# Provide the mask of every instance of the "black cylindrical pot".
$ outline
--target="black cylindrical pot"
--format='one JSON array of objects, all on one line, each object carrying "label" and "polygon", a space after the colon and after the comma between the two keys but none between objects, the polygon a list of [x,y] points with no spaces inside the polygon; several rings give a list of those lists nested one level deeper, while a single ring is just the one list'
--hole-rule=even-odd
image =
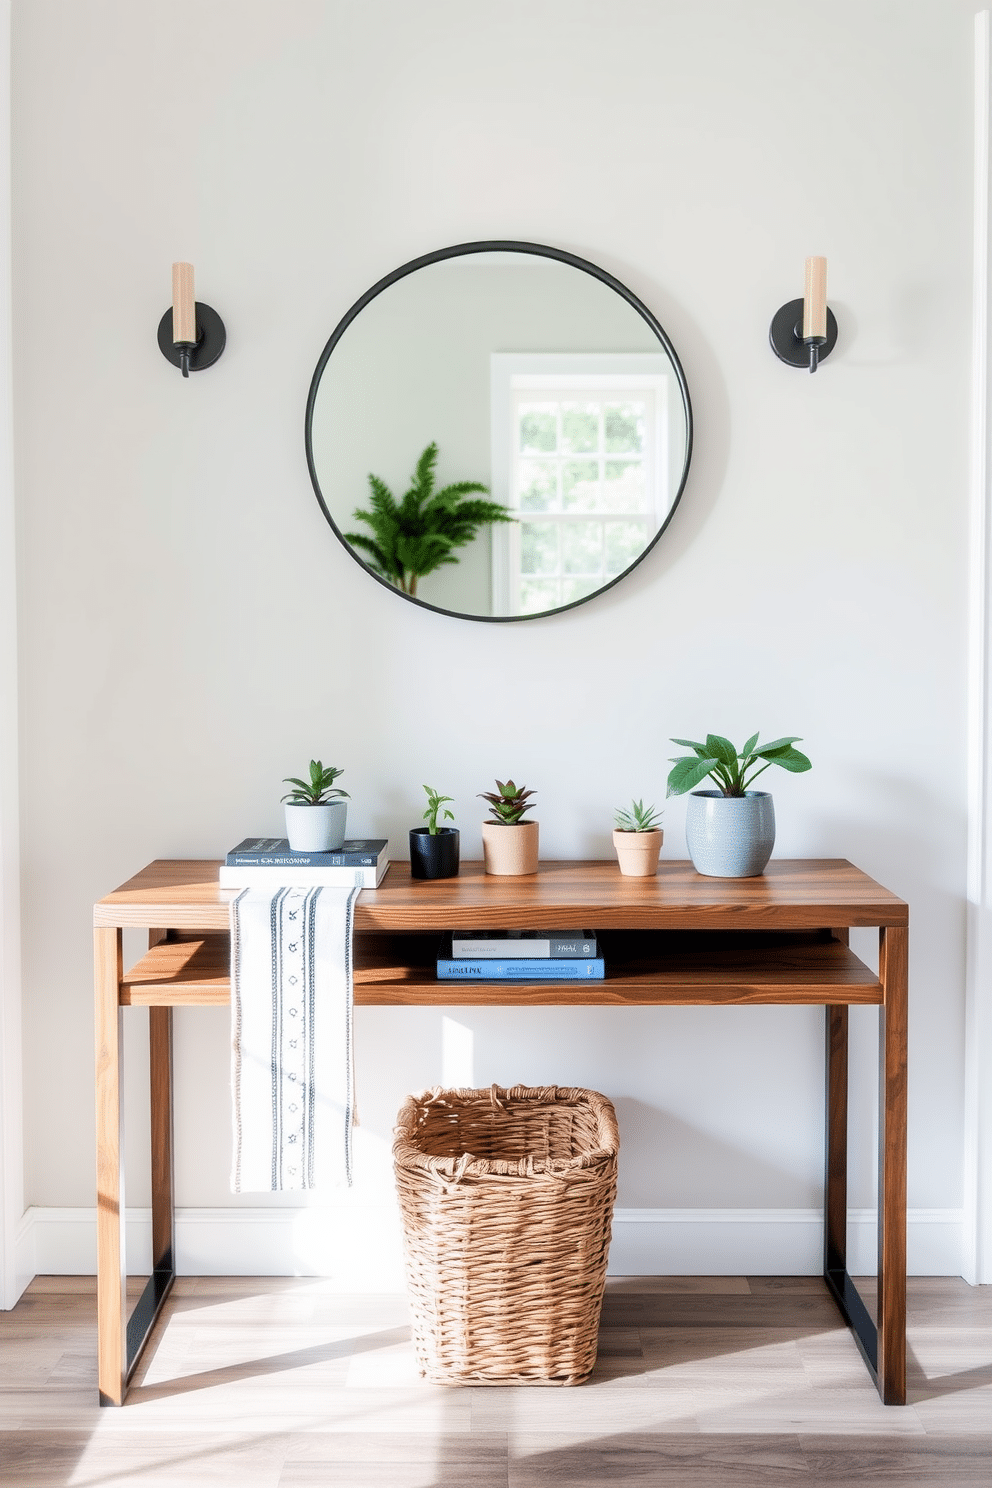
[{"label": "black cylindrical pot", "polygon": [[435,835],[431,835],[427,827],[409,830],[411,877],[421,879],[438,879],[457,876],[460,862],[460,833],[458,828],[440,827]]}]

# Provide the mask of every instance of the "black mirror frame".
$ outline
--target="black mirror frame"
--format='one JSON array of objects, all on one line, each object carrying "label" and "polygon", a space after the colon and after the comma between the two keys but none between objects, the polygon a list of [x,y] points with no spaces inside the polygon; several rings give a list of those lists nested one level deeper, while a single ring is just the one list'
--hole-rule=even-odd
[{"label": "black mirror frame", "polygon": [[[668,335],[650,310],[626,286],[602,268],[575,255],[550,246],[509,240],[495,240],[457,244],[413,259],[378,281],[354,303],[337,325],[322,352],[310,384],[305,417],[305,443],[308,468],[316,497],[326,520],[351,558],[384,588],[404,600],[436,613],[461,619],[494,623],[512,623],[551,617],[589,602],[621,582],[640,564],[657,543],[669,525],[685,489],[693,448],[693,425],[691,405],[684,371]],[[548,610],[523,615],[495,616],[468,614],[431,604],[417,596],[404,594],[361,559],[337,525],[323,497],[314,464],[312,441],[312,417],[321,376],[337,343],[362,310],[383,291],[418,269],[455,257],[487,252],[516,252],[553,259],[591,275],[620,295],[645,321],[664,348],[672,364],[681,395],[686,423],[686,448],[681,480],[664,523],[631,565],[590,594]]]}]

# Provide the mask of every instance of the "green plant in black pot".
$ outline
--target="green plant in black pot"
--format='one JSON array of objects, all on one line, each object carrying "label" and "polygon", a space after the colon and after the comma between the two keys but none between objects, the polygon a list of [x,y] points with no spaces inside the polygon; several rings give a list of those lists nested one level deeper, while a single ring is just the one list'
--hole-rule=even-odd
[{"label": "green plant in black pot", "polygon": [[428,804],[422,816],[428,826],[411,829],[409,834],[410,846],[411,876],[420,879],[437,879],[457,876],[460,864],[460,834],[457,828],[438,825],[438,817],[443,813],[443,820],[455,821],[453,814],[444,803],[453,802],[453,798],[441,794],[428,785],[423,785]]},{"label": "green plant in black pot", "polygon": [[[453,798],[441,795],[431,787],[424,785],[424,789],[428,799],[428,804],[422,817],[428,824],[427,830],[430,835],[437,835],[439,831],[438,822],[438,816],[444,803],[453,802]],[[453,813],[445,807],[442,815],[445,820],[454,820]]]},{"label": "green plant in black pot", "polygon": [[497,792],[483,792],[478,794],[489,803],[490,817],[482,826],[485,871],[490,874],[514,876],[536,873],[538,865],[539,841],[539,823],[522,819],[533,807],[529,799],[535,792],[523,786],[518,787],[512,779],[502,782],[496,779]]},{"label": "green plant in black pot", "polygon": [[[692,755],[675,758],[668,779],[669,796],[691,792],[686,815],[686,838],[689,854],[697,871],[712,877],[751,877],[762,873],[771,855],[775,838],[775,818],[771,793],[751,788],[755,780],[774,763],[792,773],[801,773],[813,768],[807,756],[793,747],[800,736],[787,736],[759,746],[759,734],[752,735],[740,750],[724,737],[708,733],[704,742],[675,738],[671,741],[694,751]],[[706,778],[713,780],[716,790],[694,790]]]}]

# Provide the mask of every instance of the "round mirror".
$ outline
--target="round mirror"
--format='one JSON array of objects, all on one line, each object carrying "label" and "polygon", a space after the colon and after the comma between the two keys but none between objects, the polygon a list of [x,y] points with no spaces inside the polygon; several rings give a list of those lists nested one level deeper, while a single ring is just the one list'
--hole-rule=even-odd
[{"label": "round mirror", "polygon": [[552,248],[512,241],[453,246],[408,263],[376,284],[349,310],[329,339],[312,378],[306,417],[307,457],[314,489],[331,527],[350,552],[378,581],[414,602],[465,618],[508,621],[544,615],[579,604],[619,581],[660,538],[681,496],[690,462],[693,423],[685,377],[670,341],[652,313],[622,284],[591,263]]}]

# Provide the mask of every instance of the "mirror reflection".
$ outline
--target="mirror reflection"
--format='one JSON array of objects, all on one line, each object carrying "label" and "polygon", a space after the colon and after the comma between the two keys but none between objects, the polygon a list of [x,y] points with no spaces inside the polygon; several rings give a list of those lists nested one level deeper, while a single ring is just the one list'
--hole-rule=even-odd
[{"label": "mirror reflection", "polygon": [[312,384],[307,422],[308,457],[317,495],[338,536],[360,562],[395,591],[444,611],[473,618],[510,620],[543,614],[583,601],[611,584],[635,565],[662,532],[682,492],[691,446],[689,403],[682,371],[661,327],[613,281],[603,282],[589,266],[503,245],[486,251],[452,250],[397,272],[346,317],[326,347]]}]

